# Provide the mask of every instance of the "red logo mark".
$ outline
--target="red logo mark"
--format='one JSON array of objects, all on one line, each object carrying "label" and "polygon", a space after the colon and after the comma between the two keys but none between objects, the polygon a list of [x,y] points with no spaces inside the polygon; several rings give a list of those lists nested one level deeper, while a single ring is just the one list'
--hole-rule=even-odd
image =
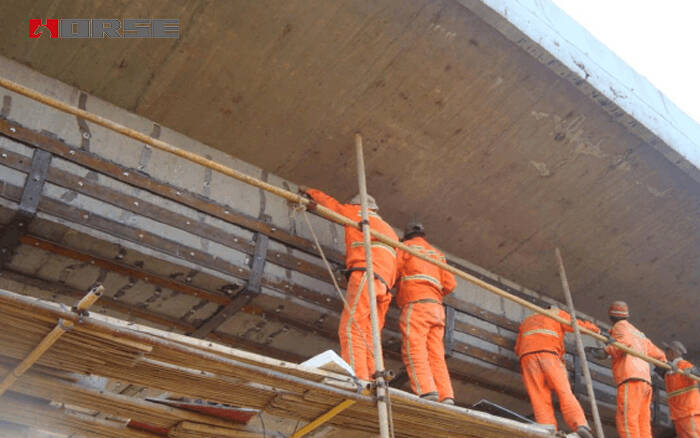
[{"label": "red logo mark", "polygon": [[29,19],[29,38],[38,38],[44,33],[44,29],[48,29],[50,34],[50,38],[59,38],[59,19],[46,19],[45,21],[41,19]]}]

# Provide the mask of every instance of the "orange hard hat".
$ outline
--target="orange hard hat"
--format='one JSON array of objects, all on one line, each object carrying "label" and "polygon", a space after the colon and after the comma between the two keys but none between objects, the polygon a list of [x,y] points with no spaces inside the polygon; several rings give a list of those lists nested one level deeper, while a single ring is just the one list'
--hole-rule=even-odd
[{"label": "orange hard hat", "polygon": [[623,301],[614,301],[610,307],[608,312],[609,316],[619,318],[629,318],[629,309],[627,303]]}]

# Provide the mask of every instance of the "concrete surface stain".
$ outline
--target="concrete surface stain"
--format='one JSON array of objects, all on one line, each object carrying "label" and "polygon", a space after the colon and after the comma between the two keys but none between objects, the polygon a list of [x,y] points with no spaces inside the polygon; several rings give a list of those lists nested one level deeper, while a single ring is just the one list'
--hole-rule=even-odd
[{"label": "concrete surface stain", "polygon": [[530,164],[535,168],[542,177],[548,177],[552,175],[545,162],[538,162],[531,160],[530,159]]}]

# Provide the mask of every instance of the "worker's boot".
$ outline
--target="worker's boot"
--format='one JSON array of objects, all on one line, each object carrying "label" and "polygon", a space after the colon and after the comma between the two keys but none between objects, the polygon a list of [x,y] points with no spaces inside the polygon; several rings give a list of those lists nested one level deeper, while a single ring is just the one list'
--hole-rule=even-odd
[{"label": "worker's boot", "polygon": [[576,433],[582,438],[594,438],[592,431],[588,426],[582,425],[577,428]]},{"label": "worker's boot", "polygon": [[429,392],[420,395],[420,398],[431,401],[438,402],[439,400],[439,394],[436,392]]},{"label": "worker's boot", "polygon": [[452,398],[446,398],[441,401],[442,404],[451,405],[455,405],[455,400]]}]

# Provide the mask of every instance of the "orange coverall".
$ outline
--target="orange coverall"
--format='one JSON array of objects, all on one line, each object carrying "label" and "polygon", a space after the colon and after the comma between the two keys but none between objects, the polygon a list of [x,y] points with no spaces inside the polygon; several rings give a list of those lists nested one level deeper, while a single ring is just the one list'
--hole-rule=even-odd
[{"label": "orange coverall", "polygon": [[[456,286],[455,278],[451,273],[441,269],[404,251],[399,250],[397,258],[399,278],[399,286],[397,294],[397,303],[401,310],[400,325],[403,339],[402,354],[413,392],[420,395],[437,391],[440,401],[449,398],[455,398],[446,362],[443,340],[445,327],[445,313],[442,303],[443,297],[453,291]],[[433,247],[423,237],[415,237],[403,242],[408,246],[436,260],[446,262],[445,256]]]},{"label": "orange coverall", "polygon": [[[620,438],[652,438],[651,429],[651,407],[652,394],[650,366],[646,361],[627,354],[610,344],[604,349],[612,358],[612,367],[613,375],[617,388],[616,426]],[[612,338],[621,343],[637,351],[661,361],[666,361],[665,354],[649,340],[627,320],[621,320],[614,324],[610,332]]]},{"label": "orange coverall", "polygon": [[[671,418],[674,422],[675,427],[678,438],[700,438],[700,393],[697,382],[679,373],[668,371],[665,376],[667,399]],[[676,366],[681,370],[690,369],[694,367],[691,363],[681,358],[674,360]]]},{"label": "orange coverall", "polygon": [[[542,314],[535,314],[528,317],[521,323],[515,347],[515,351],[520,359],[521,369],[525,386],[531,402],[536,421],[541,424],[557,426],[552,399],[552,390],[556,393],[560,403],[560,408],[565,421],[572,430],[576,430],[580,426],[588,425],[582,408],[572,392],[563,358],[565,352],[564,341],[564,333],[573,331],[572,327],[558,322]],[[599,333],[599,328],[594,324],[587,321],[577,320],[580,326]],[[558,310],[557,316],[570,320],[570,315],[562,310]]]},{"label": "orange coverall", "polygon": [[[366,271],[353,271],[349,278],[346,294],[346,300],[350,308],[343,308],[338,331],[342,357],[355,371],[357,377],[364,380],[370,380],[375,371],[372,346],[372,332],[370,316],[370,306]],[[376,295],[379,327],[381,333],[392,296],[388,291],[393,287],[396,277],[396,253],[393,248],[381,242],[372,240],[371,244],[372,250],[372,267],[376,277],[373,281]],[[350,226],[345,226],[346,268],[351,269],[366,268],[366,262],[362,231]],[[358,222],[362,220],[360,205],[350,204],[342,204],[333,198],[318,190],[311,189],[306,192],[319,204]],[[376,212],[369,211],[370,228],[394,240],[398,240],[396,233]]]}]

